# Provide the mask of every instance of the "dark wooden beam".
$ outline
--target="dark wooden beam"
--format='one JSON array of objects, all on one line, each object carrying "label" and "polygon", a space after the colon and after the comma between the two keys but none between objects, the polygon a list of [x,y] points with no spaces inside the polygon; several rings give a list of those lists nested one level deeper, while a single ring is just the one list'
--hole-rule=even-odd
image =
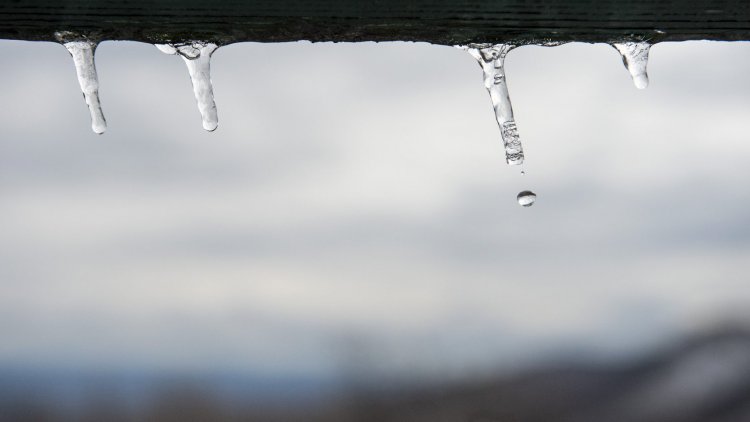
[{"label": "dark wooden beam", "polygon": [[603,42],[645,38],[657,41],[709,40],[750,40],[750,0],[740,0],[430,0],[187,0],[3,0],[0,4],[0,38],[9,39],[54,41],[56,31],[72,31],[105,40],[132,40],[152,43],[179,42],[198,39],[223,44],[244,41],[275,42],[299,40],[344,42],[369,41],[420,41],[449,45],[486,42]]}]

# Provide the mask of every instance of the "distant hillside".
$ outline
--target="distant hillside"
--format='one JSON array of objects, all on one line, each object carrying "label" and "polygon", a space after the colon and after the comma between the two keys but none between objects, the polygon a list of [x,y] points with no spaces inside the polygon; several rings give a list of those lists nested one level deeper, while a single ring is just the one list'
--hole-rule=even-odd
[{"label": "distant hillside", "polygon": [[314,384],[302,382],[297,391],[283,391],[297,382],[263,386],[261,380],[231,383],[220,388],[210,388],[222,383],[219,379],[213,381],[215,385],[190,384],[193,388],[154,389],[152,382],[143,379],[129,386],[140,393],[137,402],[106,394],[106,388],[80,406],[61,407],[48,396],[26,394],[24,389],[34,384],[32,378],[25,381],[18,373],[12,382],[0,382],[0,421],[56,421],[60,420],[111,421],[364,421],[438,422],[442,421],[503,422],[571,421],[580,422],[711,422],[750,421],[750,332],[742,329],[726,329],[693,338],[636,362],[616,366],[588,365],[579,364],[535,369],[519,375],[459,384],[426,387],[396,393],[346,392],[335,400],[320,398],[335,396],[320,390],[316,397]]}]

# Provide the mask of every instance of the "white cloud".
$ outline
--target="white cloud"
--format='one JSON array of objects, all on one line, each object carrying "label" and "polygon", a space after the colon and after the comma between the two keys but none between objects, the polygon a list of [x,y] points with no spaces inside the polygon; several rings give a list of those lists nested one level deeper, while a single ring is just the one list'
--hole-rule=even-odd
[{"label": "white cloud", "polygon": [[[336,367],[341,339],[351,335],[370,339],[377,359],[419,366],[409,355],[421,347],[432,348],[435,357],[422,363],[432,370],[498,363],[511,365],[541,347],[617,348],[649,341],[662,332],[689,327],[747,303],[742,284],[750,233],[747,229],[748,131],[748,44],[693,43],[660,45],[652,50],[651,85],[645,93],[634,89],[613,48],[602,46],[523,47],[508,56],[508,80],[527,154],[527,177],[505,166],[499,135],[477,65],[463,51],[421,44],[247,44],[224,47],[215,54],[213,68],[220,125],[217,133],[203,133],[182,62],[149,46],[130,43],[104,43],[97,52],[103,108],[111,127],[103,137],[92,134],[66,51],[57,45],[2,42],[0,52],[11,59],[2,63],[6,109],[0,116],[0,189],[0,307],[2,311],[0,363],[57,362],[127,366],[213,368],[218,358],[226,368],[273,368],[304,372]],[[515,205],[515,193],[528,187],[540,194],[538,203],[528,210]]]}]

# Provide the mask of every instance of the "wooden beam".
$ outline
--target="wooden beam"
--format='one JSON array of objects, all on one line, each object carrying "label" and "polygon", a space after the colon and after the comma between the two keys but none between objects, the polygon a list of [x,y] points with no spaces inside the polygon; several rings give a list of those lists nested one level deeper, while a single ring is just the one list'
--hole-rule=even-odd
[{"label": "wooden beam", "polygon": [[72,31],[103,40],[128,40],[157,43],[199,40],[224,44],[244,41],[275,42],[301,40],[345,42],[368,41],[419,41],[449,45],[473,43],[523,42],[546,43],[575,41],[588,42],[604,42],[646,39],[657,41],[709,40],[750,40],[750,1],[743,0],[387,0],[110,0],[4,0],[0,5],[0,39],[55,41],[55,31]]}]

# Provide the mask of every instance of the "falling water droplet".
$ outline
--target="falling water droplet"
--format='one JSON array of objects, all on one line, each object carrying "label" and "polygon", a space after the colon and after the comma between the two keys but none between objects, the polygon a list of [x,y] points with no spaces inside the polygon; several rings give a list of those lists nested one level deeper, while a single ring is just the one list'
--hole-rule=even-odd
[{"label": "falling water droplet", "polygon": [[157,44],[156,47],[161,51],[167,54],[177,54],[181,56],[187,65],[191,80],[195,96],[202,119],[203,128],[208,131],[214,131],[218,126],[218,119],[216,106],[214,101],[211,81],[210,76],[210,57],[218,47],[217,45],[212,43],[193,42],[186,44]]},{"label": "falling water droplet", "polygon": [[484,75],[484,84],[489,92],[505,148],[507,163],[511,165],[519,165],[523,163],[524,155],[516,124],[514,118],[504,70],[504,62],[506,55],[517,45],[505,44],[485,45],[459,47],[467,50],[478,62],[482,68]]},{"label": "falling water droplet", "polygon": [[524,207],[529,207],[535,203],[536,199],[536,194],[531,191],[526,190],[521,192],[517,195],[517,200],[519,204]]},{"label": "falling water droplet", "polygon": [[84,41],[75,41],[67,42],[63,44],[72,56],[76,70],[79,83],[90,112],[92,123],[92,130],[98,134],[102,134],[106,129],[106,121],[101,108],[98,93],[99,85],[95,66],[94,55],[97,44],[96,42],[86,40]]},{"label": "falling water droplet", "polygon": [[649,52],[651,44],[646,42],[627,42],[623,43],[615,43],[611,45],[618,50],[622,57],[623,63],[630,74],[637,89],[645,89],[649,82],[647,72],[647,67]]}]

